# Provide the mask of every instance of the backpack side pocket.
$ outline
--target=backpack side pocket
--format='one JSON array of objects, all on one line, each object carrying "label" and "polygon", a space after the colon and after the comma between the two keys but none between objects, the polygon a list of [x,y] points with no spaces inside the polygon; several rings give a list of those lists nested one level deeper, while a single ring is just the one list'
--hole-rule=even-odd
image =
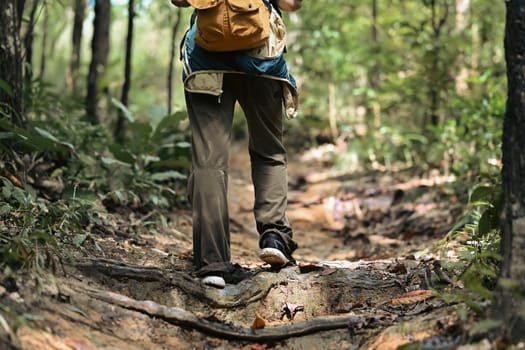
[{"label": "backpack side pocket", "polygon": [[225,36],[223,21],[224,23],[224,6],[225,8],[224,0],[187,0],[197,11],[197,22],[196,43],[200,46],[205,48],[214,43],[224,40]]}]

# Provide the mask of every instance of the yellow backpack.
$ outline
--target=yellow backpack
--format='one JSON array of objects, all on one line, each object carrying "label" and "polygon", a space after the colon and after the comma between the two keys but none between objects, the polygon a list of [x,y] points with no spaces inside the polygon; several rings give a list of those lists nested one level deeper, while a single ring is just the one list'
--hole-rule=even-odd
[{"label": "yellow backpack", "polygon": [[251,49],[265,45],[265,41],[268,39],[270,27],[270,11],[265,0],[187,0],[197,11],[197,24],[195,40],[197,45],[209,51],[219,51],[224,52]]}]

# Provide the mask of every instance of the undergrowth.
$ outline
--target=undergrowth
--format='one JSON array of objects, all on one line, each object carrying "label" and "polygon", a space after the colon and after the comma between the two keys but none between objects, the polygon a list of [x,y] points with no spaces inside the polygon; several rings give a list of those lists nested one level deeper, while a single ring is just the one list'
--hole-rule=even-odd
[{"label": "undergrowth", "polygon": [[498,321],[490,319],[489,309],[495,298],[495,293],[500,265],[502,259],[500,251],[501,232],[500,219],[502,207],[502,189],[500,177],[488,177],[483,185],[478,185],[471,191],[469,203],[463,215],[457,220],[456,224],[446,237],[438,244],[445,256],[452,258],[446,266],[459,272],[457,287],[439,294],[446,302],[459,305],[459,315],[465,321],[470,319],[475,321],[469,332],[472,338],[491,329]]},{"label": "undergrowth", "polygon": [[110,234],[116,230],[103,229],[115,225],[116,219],[112,215],[130,215],[135,212],[162,220],[162,216],[173,207],[186,205],[185,184],[190,165],[190,157],[188,137],[185,127],[186,112],[177,112],[157,120],[138,119],[115,100],[113,104],[127,116],[126,140],[121,143],[114,142],[106,124],[90,124],[85,118],[82,105],[55,95],[43,84],[33,84],[39,88],[34,90],[26,112],[27,125],[22,127],[14,125],[6,114],[0,114],[0,268],[4,274],[4,279],[20,270],[38,274],[48,268],[57,271],[65,251],[60,245],[69,244],[81,249],[86,242],[94,243],[93,234]]}]

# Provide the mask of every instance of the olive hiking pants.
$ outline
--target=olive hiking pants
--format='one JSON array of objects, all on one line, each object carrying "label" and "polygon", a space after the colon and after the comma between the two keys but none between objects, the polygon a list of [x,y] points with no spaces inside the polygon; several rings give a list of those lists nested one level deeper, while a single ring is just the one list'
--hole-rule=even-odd
[{"label": "olive hiking pants", "polygon": [[249,152],[251,163],[251,173],[255,191],[254,215],[257,229],[261,240],[265,234],[271,232],[276,233],[282,238],[290,253],[298,247],[292,239],[292,231],[285,214],[287,203],[287,160],[283,140],[282,86],[280,81],[245,74],[229,73],[224,76],[222,96],[218,97],[213,95],[186,92],[186,100],[192,135],[192,169],[188,186],[188,196],[192,205],[193,217],[193,249],[195,266],[202,271],[214,272],[227,271],[231,267],[230,258],[230,238],[228,204],[227,200],[229,149],[231,141],[234,110],[237,101],[241,105],[247,121],[249,137]]}]

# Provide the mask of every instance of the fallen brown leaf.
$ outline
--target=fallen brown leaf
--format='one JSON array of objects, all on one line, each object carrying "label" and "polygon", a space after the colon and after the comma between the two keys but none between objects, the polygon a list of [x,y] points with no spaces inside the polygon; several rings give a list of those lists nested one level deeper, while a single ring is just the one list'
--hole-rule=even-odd
[{"label": "fallen brown leaf", "polygon": [[16,186],[20,188],[24,188],[23,184],[21,182],[15,175],[11,174],[8,173],[6,176],[11,182],[14,186]]},{"label": "fallen brown leaf", "polygon": [[261,317],[257,315],[251,327],[253,329],[260,329],[264,328],[266,324],[265,320],[261,318]]},{"label": "fallen brown leaf", "polygon": [[396,298],[392,299],[392,304],[397,305],[407,305],[412,304],[428,299],[432,297],[432,291],[430,290],[416,290],[404,294]]}]

